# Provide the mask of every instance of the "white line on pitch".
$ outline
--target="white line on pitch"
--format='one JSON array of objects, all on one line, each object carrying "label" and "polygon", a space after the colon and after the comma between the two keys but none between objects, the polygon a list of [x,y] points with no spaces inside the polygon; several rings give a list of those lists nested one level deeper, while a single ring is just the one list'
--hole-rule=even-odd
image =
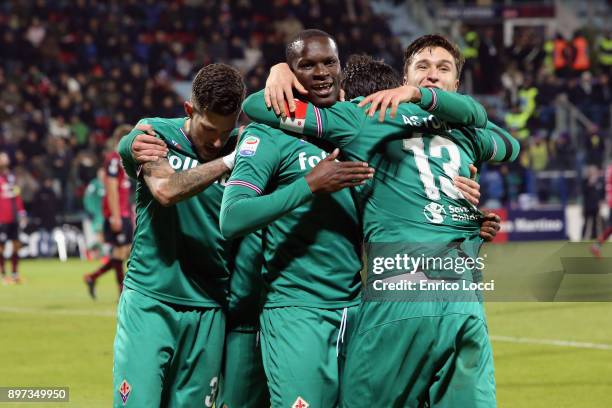
[{"label": "white line on pitch", "polygon": [[[491,335],[490,338],[493,341],[515,343],[521,344],[544,345],[590,349],[607,350],[612,350],[612,344],[608,344],[570,341],[553,339],[542,339],[518,337],[507,336]],[[56,310],[29,308],[7,307],[0,306],[0,312],[50,315],[83,316],[116,317],[116,312],[111,310],[100,310],[74,309],[62,309]]]},{"label": "white line on pitch", "polygon": [[612,344],[608,344],[584,342],[569,341],[552,339],[542,339],[518,337],[505,336],[491,335],[490,338],[493,341],[527,344],[548,345],[552,346],[569,347],[589,349],[612,350]]},{"label": "white line on pitch", "polygon": [[56,310],[42,309],[30,308],[8,307],[4,307],[0,306],[0,312],[17,313],[31,314],[50,315],[82,316],[89,316],[112,317],[116,317],[116,312],[111,310],[98,310],[76,309],[60,309]]}]

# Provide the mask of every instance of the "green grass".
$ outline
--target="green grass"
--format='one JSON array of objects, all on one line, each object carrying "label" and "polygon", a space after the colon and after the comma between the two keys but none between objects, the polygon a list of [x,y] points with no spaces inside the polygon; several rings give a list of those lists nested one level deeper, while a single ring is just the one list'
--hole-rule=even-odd
[{"label": "green grass", "polygon": [[[98,301],[91,301],[80,276],[98,266],[96,262],[36,260],[22,262],[21,270],[26,282],[22,285],[0,286],[0,386],[70,386],[70,404],[44,404],[44,408],[55,406],[92,408],[112,406],[112,346],[115,328],[114,314],[117,301],[117,291],[112,271],[100,279],[98,287]],[[489,302],[486,306],[495,359],[498,405],[502,408],[561,408],[565,407],[612,408],[612,350],[531,343],[540,339],[612,345],[612,303],[577,303]],[[509,274],[527,270],[530,262],[561,247],[560,243],[531,243],[488,246],[483,250],[487,253],[491,272]],[[523,338],[529,343],[516,343],[513,338]],[[34,406],[34,404],[15,404],[15,406]],[[12,405],[0,402],[0,408]],[[496,336],[502,336],[503,341],[495,340]]]},{"label": "green grass", "polygon": [[[2,386],[20,386],[24,387],[45,386],[70,386],[70,403],[60,404],[47,403],[43,406],[90,407],[112,407],[112,350],[115,328],[115,311],[118,294],[112,270],[99,280],[97,302],[91,299],[82,280],[82,274],[96,268],[97,263],[74,260],[64,263],[53,260],[23,261],[19,267],[25,280],[23,285],[0,286],[0,382]],[[14,404],[21,407],[35,404]],[[0,403],[0,407],[9,406],[5,403]]]}]

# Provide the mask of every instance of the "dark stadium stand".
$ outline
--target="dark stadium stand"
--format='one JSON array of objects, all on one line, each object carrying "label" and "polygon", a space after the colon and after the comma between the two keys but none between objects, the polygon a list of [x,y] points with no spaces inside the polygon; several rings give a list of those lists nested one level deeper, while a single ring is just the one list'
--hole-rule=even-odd
[{"label": "dark stadium stand", "polygon": [[[0,148],[10,154],[26,206],[31,211],[35,194],[48,176],[59,201],[58,214],[76,214],[82,209],[81,200],[85,186],[95,176],[105,144],[115,126],[149,116],[174,116],[182,114],[182,100],[176,91],[175,81],[188,81],[200,66],[213,62],[227,62],[241,69],[250,92],[262,88],[269,66],[283,59],[284,41],[302,28],[317,27],[336,36],[343,61],[352,53],[369,53],[401,70],[403,54],[400,37],[393,34],[388,14],[375,14],[369,1],[338,2],[329,0],[256,2],[248,1],[50,1],[4,1],[0,7]],[[511,130],[524,146],[519,161],[509,166],[483,169],[483,202],[498,205],[516,204],[525,193],[542,202],[573,202],[579,199],[583,166],[592,165],[601,170],[605,160],[604,150],[610,145],[610,66],[602,62],[605,51],[600,45],[610,43],[610,33],[597,30],[577,31],[572,38],[545,38],[530,27],[517,29],[511,47],[504,47],[499,30],[488,24],[466,27],[456,39],[470,56],[465,69],[472,91],[488,107],[491,119]],[[569,116],[582,118],[580,127],[559,132],[559,122]],[[402,7],[400,1],[390,7]],[[589,48],[581,55],[580,48]]]}]

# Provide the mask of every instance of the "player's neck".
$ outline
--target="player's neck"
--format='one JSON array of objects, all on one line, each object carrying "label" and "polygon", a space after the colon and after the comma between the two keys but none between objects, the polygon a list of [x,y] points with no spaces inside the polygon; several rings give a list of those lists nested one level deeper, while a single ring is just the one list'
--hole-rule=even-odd
[{"label": "player's neck", "polygon": [[184,129],[183,133],[189,142],[191,146],[195,149],[195,145],[193,142],[193,138],[190,133],[191,124],[192,122],[191,118],[187,118],[184,123],[183,128]]},{"label": "player's neck", "polygon": [[188,117],[185,121],[183,127],[187,136],[191,138],[190,134],[191,118]]}]

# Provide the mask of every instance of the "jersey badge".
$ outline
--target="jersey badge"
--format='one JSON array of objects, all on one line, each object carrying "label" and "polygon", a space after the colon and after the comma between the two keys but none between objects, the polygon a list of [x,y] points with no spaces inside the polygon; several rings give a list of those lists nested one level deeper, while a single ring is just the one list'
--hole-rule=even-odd
[{"label": "jersey badge", "polygon": [[132,388],[128,382],[124,379],[121,384],[119,388],[119,392],[124,406],[125,406],[130,394],[132,390]]},{"label": "jersey badge", "polygon": [[292,408],[307,408],[310,406],[302,397],[298,396],[298,397],[294,403],[293,402]]},{"label": "jersey badge", "polygon": [[260,138],[253,136],[248,136],[242,143],[239,150],[238,155],[245,157],[249,157],[254,156],[256,152],[260,142]]}]

